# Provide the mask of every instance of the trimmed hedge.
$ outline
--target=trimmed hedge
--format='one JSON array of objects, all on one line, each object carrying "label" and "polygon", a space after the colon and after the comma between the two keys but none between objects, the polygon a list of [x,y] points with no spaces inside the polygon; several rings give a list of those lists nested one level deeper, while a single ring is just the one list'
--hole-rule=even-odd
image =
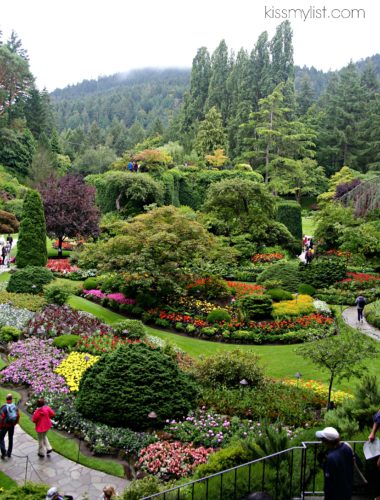
[{"label": "trimmed hedge", "polygon": [[277,203],[277,221],[285,225],[293,236],[298,240],[302,240],[302,226],[301,207],[296,201],[290,200],[284,200]]},{"label": "trimmed hedge", "polygon": [[271,297],[273,301],[277,302],[287,300],[291,300],[293,299],[293,295],[288,291],[280,288],[272,288],[274,289],[270,289],[265,293]]},{"label": "trimmed hedge", "polygon": [[282,288],[291,292],[296,293],[301,282],[301,276],[299,270],[299,263],[296,261],[280,261],[273,264],[260,274],[257,278],[257,283],[261,284],[267,281],[272,281],[281,282],[281,288]]},{"label": "trimmed hedge", "polygon": [[302,282],[311,285],[315,288],[326,288],[345,278],[347,274],[347,266],[345,262],[338,257],[320,257],[313,260],[310,264],[306,266],[302,263],[299,264],[299,273]]}]

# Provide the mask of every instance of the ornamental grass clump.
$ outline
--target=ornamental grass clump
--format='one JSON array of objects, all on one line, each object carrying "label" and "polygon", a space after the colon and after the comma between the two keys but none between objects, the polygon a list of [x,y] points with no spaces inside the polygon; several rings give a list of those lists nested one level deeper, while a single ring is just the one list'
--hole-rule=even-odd
[{"label": "ornamental grass clump", "polygon": [[0,379],[2,383],[27,384],[36,395],[44,391],[57,392],[68,392],[69,390],[63,377],[54,372],[55,370],[66,356],[66,354],[52,345],[53,340],[43,340],[36,338],[31,338],[23,341],[19,341],[11,345],[9,355],[12,358],[16,358],[0,373]]}]

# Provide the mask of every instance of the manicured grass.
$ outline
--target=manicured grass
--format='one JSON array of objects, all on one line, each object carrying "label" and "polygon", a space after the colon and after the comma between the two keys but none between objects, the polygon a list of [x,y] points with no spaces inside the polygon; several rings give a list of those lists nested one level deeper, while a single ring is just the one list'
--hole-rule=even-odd
[{"label": "manicured grass", "polygon": [[[53,242],[56,240],[53,240],[48,237],[47,238],[47,242],[46,240],[48,254],[48,258],[55,257],[59,256],[58,255],[58,250],[53,248]],[[62,252],[62,256],[65,257],[69,257],[71,253],[70,251],[64,250]]]},{"label": "manicured grass", "polygon": [[0,488],[5,489],[3,490],[8,490],[12,488],[17,486],[17,482],[12,479],[4,473],[0,471]]},{"label": "manicured grass", "polygon": [[[263,366],[267,375],[276,378],[293,378],[297,372],[301,373],[304,380],[316,380],[326,383],[329,381],[329,373],[319,368],[310,361],[296,353],[297,345],[241,345],[229,344],[207,341],[184,336],[156,329],[151,327],[147,327],[149,334],[156,336],[167,341],[171,342],[193,357],[206,356],[214,355],[218,351],[231,351],[237,349],[254,352],[259,355]],[[79,309],[93,314],[101,320],[111,324],[125,319],[125,317],[114,312],[110,311],[103,307],[80,297],[71,296],[68,302],[73,308]],[[349,381],[345,380],[341,381],[335,380],[333,389],[352,390],[354,379]],[[370,361],[369,371],[372,373],[380,372],[380,358]],[[341,311],[337,309],[337,315]]]},{"label": "manicured grass", "polygon": [[1,273],[0,276],[0,282],[5,282],[9,281],[10,275],[8,271]]},{"label": "manicured grass", "polygon": [[[78,455],[79,448],[76,441],[69,439],[58,432],[51,430],[49,433],[49,440],[56,452],[69,459],[79,463],[92,469],[98,470],[119,477],[124,477],[124,470],[121,464],[110,460],[93,457],[89,457],[79,452]],[[29,415],[21,411],[20,426],[24,431],[35,439],[37,438],[37,435]],[[15,391],[0,388],[0,402],[5,401],[5,397],[9,392],[13,394],[14,400],[17,404],[20,398],[20,394]],[[37,442],[36,444],[36,451],[37,449]]]},{"label": "manicured grass", "polygon": [[302,217],[302,233],[307,235],[310,236],[314,236],[314,233],[316,224],[313,216],[309,216],[307,217]]}]

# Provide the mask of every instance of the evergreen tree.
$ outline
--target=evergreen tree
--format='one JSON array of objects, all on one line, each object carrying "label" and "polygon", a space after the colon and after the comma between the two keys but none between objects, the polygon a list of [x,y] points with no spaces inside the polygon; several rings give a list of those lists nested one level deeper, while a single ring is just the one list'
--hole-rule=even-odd
[{"label": "evergreen tree", "polygon": [[300,89],[297,95],[297,108],[299,116],[305,115],[312,104],[314,99],[314,93],[311,80],[309,76],[306,74],[302,77]]},{"label": "evergreen tree", "polygon": [[268,34],[265,30],[259,37],[250,57],[252,77],[253,101],[253,106],[256,111],[259,100],[269,95],[271,87],[271,73]]},{"label": "evergreen tree", "polygon": [[12,30],[10,37],[6,44],[12,53],[13,53],[17,54],[28,62],[29,58],[26,50],[22,46],[22,41],[18,37],[14,30]]},{"label": "evergreen tree", "polygon": [[229,100],[229,96],[227,90],[227,81],[231,65],[228,53],[228,49],[225,41],[223,39],[214,52],[211,59],[211,73],[208,92],[208,97],[205,106],[207,111],[214,107],[221,113],[223,124],[225,124],[228,118]]},{"label": "evergreen tree", "polygon": [[20,227],[17,249],[16,263],[18,268],[22,268],[28,266],[45,266],[47,262],[46,233],[46,227],[44,211],[41,196],[36,190],[29,190],[26,195],[24,202],[22,219]]},{"label": "evergreen tree", "polygon": [[294,79],[294,69],[293,52],[292,37],[293,35],[290,23],[289,21],[285,21],[277,27],[276,32],[270,43],[271,59],[271,75],[272,85],[275,86],[282,82],[286,82],[290,78]]},{"label": "evergreen tree", "polygon": [[217,149],[222,149],[226,150],[226,135],[223,126],[221,114],[217,111],[216,107],[212,107],[206,115],[204,121],[201,121],[194,145],[196,151],[201,158],[208,154],[212,154]]}]

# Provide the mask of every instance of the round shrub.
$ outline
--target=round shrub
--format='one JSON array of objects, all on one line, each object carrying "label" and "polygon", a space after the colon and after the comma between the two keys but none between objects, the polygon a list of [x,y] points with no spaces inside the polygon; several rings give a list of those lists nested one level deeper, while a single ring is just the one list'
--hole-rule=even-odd
[{"label": "round shrub", "polygon": [[312,285],[301,283],[298,288],[298,293],[304,295],[314,296],[316,292],[316,290]]},{"label": "round shrub", "polygon": [[9,342],[18,340],[21,334],[21,331],[15,327],[11,326],[4,326],[0,328],[0,341],[5,342]]},{"label": "round shrub", "polygon": [[91,290],[96,289],[98,285],[98,281],[97,278],[93,277],[90,277],[85,280],[83,284],[83,289],[86,290]]},{"label": "round shrub", "polygon": [[78,335],[64,334],[54,339],[53,344],[56,347],[66,350],[72,350],[76,346],[79,341],[81,337]]},{"label": "round shrub", "polygon": [[128,319],[117,323],[113,325],[114,332],[117,336],[132,339],[143,339],[146,335],[146,329],[143,323],[139,320]]},{"label": "round shrub", "polygon": [[257,283],[261,284],[268,281],[275,280],[281,283],[280,287],[293,293],[297,292],[299,285],[301,281],[299,265],[297,261],[280,261],[274,264],[273,264],[261,273],[259,275],[257,278]]},{"label": "round shrub", "polygon": [[268,318],[272,316],[273,308],[271,297],[263,294],[264,295],[250,295],[244,296],[239,299],[238,305],[246,319],[255,319]]},{"label": "round shrub", "polygon": [[34,266],[28,266],[24,268],[16,270],[15,272],[11,274],[6,290],[12,293],[30,293],[35,294],[39,293],[43,290],[43,286],[51,282],[54,278],[53,272],[45,268]]},{"label": "round shrub", "polygon": [[47,286],[44,291],[44,295],[47,302],[52,304],[61,305],[65,304],[68,298],[71,294],[70,289],[65,287],[61,285],[53,284],[54,285]]},{"label": "round shrub", "polygon": [[[88,369],[81,380],[76,403],[77,409],[84,417],[93,419],[95,414],[98,421],[114,426],[127,427],[137,430],[142,430],[150,427],[163,425],[166,419],[179,418],[188,413],[196,405],[197,390],[195,384],[186,373],[181,372],[176,363],[159,349],[155,349],[141,343],[122,346],[102,356],[99,361]],[[155,418],[148,418],[154,411]]]},{"label": "round shrub", "polygon": [[220,352],[201,361],[197,364],[196,376],[202,384],[206,386],[217,387],[221,385],[228,387],[240,387],[240,381],[245,379],[250,387],[254,387],[259,385],[264,381],[263,369],[259,365],[259,356],[252,352],[236,349],[236,350],[225,352]]},{"label": "round shrub", "polygon": [[347,266],[345,262],[338,257],[320,257],[312,261],[312,263],[306,266],[303,263],[299,264],[300,275],[302,282],[311,285],[316,288],[326,288],[335,283],[345,278],[347,273]]},{"label": "round shrub", "polygon": [[287,300],[292,300],[293,297],[291,293],[287,291],[280,288],[275,288],[267,290],[266,294],[270,296],[271,297],[273,301],[277,302]]},{"label": "round shrub", "polygon": [[207,317],[207,322],[211,323],[215,323],[222,322],[222,321],[229,322],[231,321],[231,317],[227,310],[223,309],[215,309],[209,313]]}]

